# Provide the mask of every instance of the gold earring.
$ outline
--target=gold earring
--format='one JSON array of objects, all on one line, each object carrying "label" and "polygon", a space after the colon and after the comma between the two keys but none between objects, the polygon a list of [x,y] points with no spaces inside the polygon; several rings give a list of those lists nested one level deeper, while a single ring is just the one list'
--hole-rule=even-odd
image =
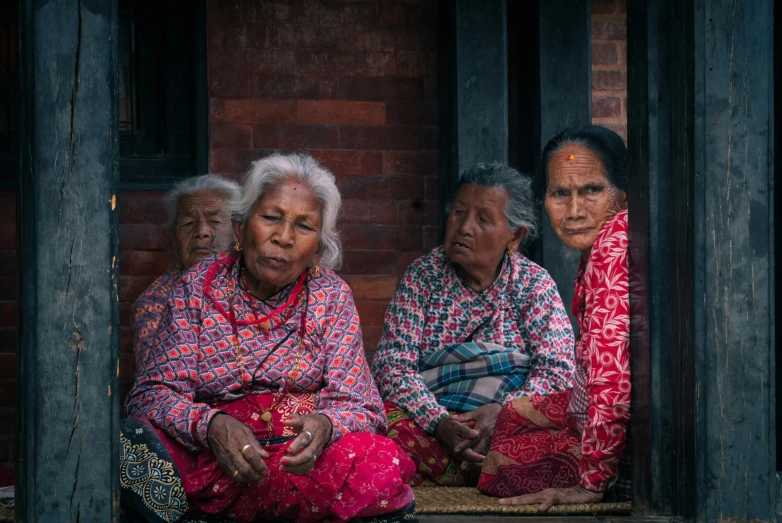
[{"label": "gold earring", "polygon": [[514,252],[511,248],[507,248],[507,251],[508,257],[512,257]]},{"label": "gold earring", "polygon": [[320,267],[317,265],[313,265],[309,270],[310,274],[314,276],[319,274],[320,272]]},{"label": "gold earring", "polygon": [[238,253],[242,251],[242,248],[240,243],[238,242],[236,242],[233,248],[234,248],[234,252],[235,251]]}]

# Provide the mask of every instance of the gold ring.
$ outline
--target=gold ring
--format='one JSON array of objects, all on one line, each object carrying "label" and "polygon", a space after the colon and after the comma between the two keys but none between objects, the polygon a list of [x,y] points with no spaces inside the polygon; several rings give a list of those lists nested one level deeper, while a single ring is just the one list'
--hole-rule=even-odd
[{"label": "gold ring", "polygon": [[243,448],[242,446],[241,452],[244,456],[245,451],[252,446],[250,444],[246,444]]},{"label": "gold ring", "polygon": [[235,478],[239,475],[239,471],[238,469],[233,473],[233,477]]}]

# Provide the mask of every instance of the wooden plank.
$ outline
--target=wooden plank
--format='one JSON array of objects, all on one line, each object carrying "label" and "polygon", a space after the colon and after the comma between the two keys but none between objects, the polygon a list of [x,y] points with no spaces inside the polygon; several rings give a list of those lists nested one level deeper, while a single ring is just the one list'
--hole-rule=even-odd
[{"label": "wooden plank", "polygon": [[[539,70],[540,152],[550,139],[567,127],[591,123],[591,0],[547,0],[538,2],[539,22]],[[557,284],[560,294],[569,313],[574,288],[573,281],[580,257],[580,252],[568,248],[559,240],[550,224],[546,213],[542,212],[540,242],[536,259],[551,275]],[[543,166],[538,166],[540,173],[544,172]],[[576,325],[575,319],[571,316],[571,322]]]},{"label": "wooden plank", "polygon": [[25,0],[22,5],[22,66],[23,120],[22,175],[20,179],[20,257],[22,264],[19,376],[20,444],[17,519],[21,521],[116,521],[118,502],[118,333],[118,214],[116,206],[118,175],[117,1],[84,3],[78,0]]},{"label": "wooden plank", "polygon": [[771,520],[775,513],[775,478],[774,374],[773,242],[773,1],[694,0],[695,69],[694,86],[694,226],[695,366],[697,409],[697,518],[709,520],[736,518]]}]

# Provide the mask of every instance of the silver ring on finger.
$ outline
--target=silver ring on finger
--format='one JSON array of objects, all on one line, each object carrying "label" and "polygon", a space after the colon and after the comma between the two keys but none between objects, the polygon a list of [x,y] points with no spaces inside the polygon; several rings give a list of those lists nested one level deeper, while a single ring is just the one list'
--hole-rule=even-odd
[{"label": "silver ring on finger", "polygon": [[309,437],[310,438],[307,444],[311,443],[314,439],[314,436],[312,432],[308,430],[303,430],[302,433],[306,433]]}]

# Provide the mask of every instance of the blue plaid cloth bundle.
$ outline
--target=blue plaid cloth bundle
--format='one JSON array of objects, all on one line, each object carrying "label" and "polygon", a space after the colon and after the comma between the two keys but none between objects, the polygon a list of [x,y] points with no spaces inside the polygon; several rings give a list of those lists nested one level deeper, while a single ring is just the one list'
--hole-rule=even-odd
[{"label": "blue plaid cloth bundle", "polygon": [[427,356],[419,363],[419,370],[429,390],[433,392],[441,405],[452,411],[471,411],[488,403],[501,401],[505,394],[521,387],[526,379],[530,364],[530,357],[514,349],[491,343],[462,343],[448,346]]}]

